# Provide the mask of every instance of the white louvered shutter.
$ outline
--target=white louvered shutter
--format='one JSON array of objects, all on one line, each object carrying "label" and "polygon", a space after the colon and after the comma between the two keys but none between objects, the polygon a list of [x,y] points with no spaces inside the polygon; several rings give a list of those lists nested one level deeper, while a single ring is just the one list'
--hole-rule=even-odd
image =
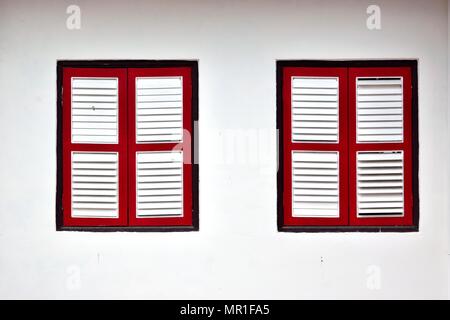
[{"label": "white louvered shutter", "polygon": [[155,143],[181,141],[183,132],[183,110],[182,106],[183,100],[183,96],[182,77],[138,77],[136,80],[136,139],[137,143]]},{"label": "white louvered shutter", "polygon": [[170,152],[138,152],[136,158],[137,204],[136,208],[137,212],[137,217],[166,216],[183,216],[183,152],[172,151]]},{"label": "white louvered shutter", "polygon": [[338,138],[339,100],[338,77],[293,77],[292,82],[292,141],[297,142],[337,142]]},{"label": "white louvered shutter", "polygon": [[316,152],[294,151],[292,155],[292,215],[295,217],[339,217],[339,167],[338,152]]},{"label": "white louvered shutter", "polygon": [[102,78],[80,77],[72,77],[71,105],[72,143],[93,143],[98,144],[105,143],[118,143],[118,78]]},{"label": "white louvered shutter", "polygon": [[71,213],[72,217],[97,218],[114,218],[118,217],[118,207],[119,203],[118,192],[118,154],[114,152],[72,152],[71,180],[72,208]]},{"label": "white louvered shutter", "polygon": [[404,213],[404,172],[403,151],[390,151],[388,152],[357,152],[357,210],[358,216],[369,216],[373,217],[392,216],[402,216]]},{"label": "white louvered shutter", "polygon": [[357,138],[358,142],[399,142],[403,141],[403,81],[402,77],[382,78],[362,77],[357,79]]}]

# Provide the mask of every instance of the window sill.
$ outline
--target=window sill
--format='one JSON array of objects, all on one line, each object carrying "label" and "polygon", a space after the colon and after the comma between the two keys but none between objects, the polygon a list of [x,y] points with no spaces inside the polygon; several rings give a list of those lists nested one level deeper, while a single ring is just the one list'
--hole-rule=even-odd
[{"label": "window sill", "polygon": [[298,233],[303,232],[307,233],[326,232],[418,232],[419,230],[418,226],[279,226],[278,229],[279,232],[291,232]]},{"label": "window sill", "polygon": [[72,227],[57,226],[56,231],[70,231],[93,232],[180,232],[199,231],[199,226],[159,226],[151,227],[147,226],[143,227],[84,227],[86,226],[80,227]]}]

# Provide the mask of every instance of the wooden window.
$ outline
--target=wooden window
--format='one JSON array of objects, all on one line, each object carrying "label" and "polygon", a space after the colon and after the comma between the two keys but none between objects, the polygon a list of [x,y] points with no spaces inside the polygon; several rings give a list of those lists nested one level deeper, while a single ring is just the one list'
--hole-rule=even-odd
[{"label": "wooden window", "polygon": [[391,61],[357,62],[282,61],[278,63],[278,127],[280,135],[278,185],[278,199],[279,231],[355,230],[418,230],[417,155],[417,104],[416,61],[395,62]]},{"label": "wooden window", "polygon": [[57,230],[198,230],[198,168],[194,162],[194,123],[197,119],[197,64],[193,62],[58,62],[58,179],[57,202]]}]

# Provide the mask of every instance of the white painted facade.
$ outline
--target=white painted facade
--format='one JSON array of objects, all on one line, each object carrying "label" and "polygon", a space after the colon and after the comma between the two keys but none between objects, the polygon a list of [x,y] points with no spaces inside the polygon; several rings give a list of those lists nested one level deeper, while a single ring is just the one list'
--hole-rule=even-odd
[{"label": "white painted facade", "polygon": [[[448,92],[448,6],[445,0],[427,1],[375,1],[381,9],[381,30],[370,30],[366,27],[367,7],[374,2],[353,0],[333,1],[206,1],[1,1],[0,6],[0,191],[0,298],[101,298],[198,299],[233,298],[240,299],[369,298],[448,298],[449,171]],[[56,155],[56,61],[73,59],[194,59],[199,61],[200,169],[200,231],[183,233],[100,233],[55,231]],[[407,59],[419,60],[419,129],[420,231],[415,233],[278,233],[276,226],[276,59]],[[81,29],[68,30],[66,9],[71,3],[81,7]]]}]

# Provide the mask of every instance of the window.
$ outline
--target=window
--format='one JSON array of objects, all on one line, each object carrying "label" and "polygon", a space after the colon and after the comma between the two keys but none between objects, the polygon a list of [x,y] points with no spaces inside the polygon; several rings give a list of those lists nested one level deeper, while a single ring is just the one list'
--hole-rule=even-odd
[{"label": "window", "polygon": [[58,168],[57,195],[57,230],[82,230],[105,231],[111,230],[180,231],[198,230],[198,167],[194,162],[196,152],[194,134],[194,126],[197,119],[197,63],[189,61],[104,61],[92,62],[60,61],[58,65]]},{"label": "window", "polygon": [[278,226],[280,231],[318,231],[322,230],[367,231],[418,231],[418,138],[417,115],[417,61],[376,61],[372,62],[354,61],[279,61],[277,65],[277,88],[278,92],[277,125],[279,133],[278,208]]}]

